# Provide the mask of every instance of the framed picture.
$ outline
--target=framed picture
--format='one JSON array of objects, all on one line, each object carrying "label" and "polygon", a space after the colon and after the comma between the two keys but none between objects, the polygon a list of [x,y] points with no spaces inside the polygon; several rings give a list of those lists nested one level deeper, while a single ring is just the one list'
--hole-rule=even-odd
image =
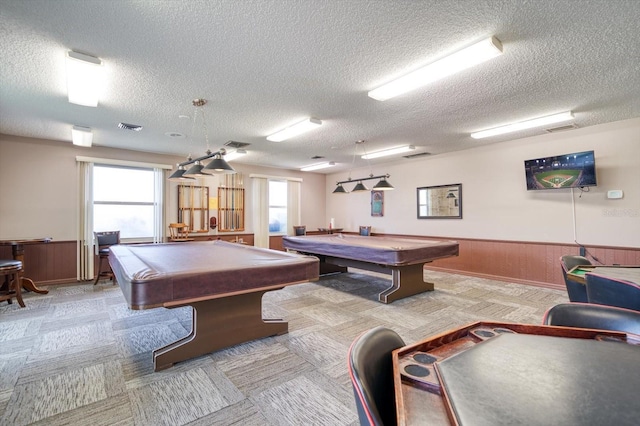
[{"label": "framed picture", "polygon": [[377,190],[373,190],[371,193],[371,217],[382,217],[384,212],[384,191]]}]

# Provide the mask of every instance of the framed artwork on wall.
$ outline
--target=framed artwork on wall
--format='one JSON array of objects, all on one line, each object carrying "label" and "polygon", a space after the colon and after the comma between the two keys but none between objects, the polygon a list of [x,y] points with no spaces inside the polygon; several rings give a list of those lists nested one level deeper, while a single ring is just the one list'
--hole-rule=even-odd
[{"label": "framed artwork on wall", "polygon": [[376,190],[371,191],[371,217],[382,217],[384,212],[384,191]]}]

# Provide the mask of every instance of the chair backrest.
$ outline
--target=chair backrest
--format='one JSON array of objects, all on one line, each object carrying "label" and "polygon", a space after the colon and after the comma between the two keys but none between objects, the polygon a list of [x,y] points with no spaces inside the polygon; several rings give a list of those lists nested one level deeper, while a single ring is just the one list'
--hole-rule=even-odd
[{"label": "chair backrest", "polygon": [[623,308],[587,303],[563,303],[548,309],[543,318],[543,324],[548,325],[585,328],[614,331],[618,331],[640,335],[640,312]]},{"label": "chair backrest", "polygon": [[624,308],[640,311],[640,286],[630,281],[603,276],[596,273],[588,273],[586,276],[586,290],[589,303],[599,304]]},{"label": "chair backrest", "polygon": [[396,413],[394,383],[393,376],[392,351],[406,345],[401,337],[394,331],[383,327],[377,327],[362,334],[354,340],[349,349],[348,358],[348,369],[353,388],[356,405],[361,425],[395,425],[397,420]]},{"label": "chair backrest", "polygon": [[580,283],[567,279],[567,272],[579,265],[590,265],[592,264],[585,256],[571,255],[563,255],[560,259],[564,281],[566,286],[569,299],[572,302],[586,302],[588,301],[587,297],[586,286]]},{"label": "chair backrest", "polygon": [[106,231],[102,232],[93,232],[96,240],[96,251],[98,252],[102,249],[107,248],[110,246],[115,245],[120,243],[120,231]]},{"label": "chair backrest", "polygon": [[359,226],[359,235],[364,236],[370,236],[371,234],[371,226]]},{"label": "chair backrest", "polygon": [[170,240],[175,241],[185,240],[189,239],[189,226],[184,223],[169,223]]},{"label": "chair backrest", "polygon": [[306,235],[306,227],[305,225],[301,225],[299,226],[293,226],[295,236],[302,236]]},{"label": "chair backrest", "polygon": [[582,265],[592,265],[592,262],[587,259],[586,257],[577,255],[565,255],[561,257],[561,262],[565,272],[567,272],[577,266]]}]

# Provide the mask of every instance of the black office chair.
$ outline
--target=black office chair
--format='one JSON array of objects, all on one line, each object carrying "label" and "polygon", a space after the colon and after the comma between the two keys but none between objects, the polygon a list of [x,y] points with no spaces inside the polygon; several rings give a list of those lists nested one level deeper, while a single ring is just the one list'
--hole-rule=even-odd
[{"label": "black office chair", "polygon": [[620,307],[637,311],[640,311],[640,286],[634,282],[602,276],[595,273],[590,273],[586,275],[586,290],[589,303]]},{"label": "black office chair", "polygon": [[120,243],[120,231],[107,231],[105,232],[93,232],[96,240],[96,253],[99,257],[99,264],[94,284],[95,285],[97,284],[101,277],[109,277],[115,286],[116,281],[110,266],[108,271],[102,271],[103,260],[106,260],[108,265],[109,247]]},{"label": "black office chair", "polygon": [[392,359],[392,351],[405,345],[404,341],[397,333],[392,330],[379,326],[362,334],[354,340],[349,349],[348,358],[348,366],[350,378],[353,386],[355,400],[361,425],[395,425],[397,421],[396,414]]},{"label": "black office chair", "polygon": [[565,255],[560,258],[563,276],[570,302],[588,302],[586,286],[580,283],[567,279],[567,273],[573,268],[580,265],[589,265],[593,264],[585,257],[576,255]]},{"label": "black office chair", "polygon": [[640,312],[636,311],[612,306],[608,306],[589,303],[565,303],[551,307],[544,315],[543,320],[543,324],[548,325],[573,327],[625,332],[640,335]]}]

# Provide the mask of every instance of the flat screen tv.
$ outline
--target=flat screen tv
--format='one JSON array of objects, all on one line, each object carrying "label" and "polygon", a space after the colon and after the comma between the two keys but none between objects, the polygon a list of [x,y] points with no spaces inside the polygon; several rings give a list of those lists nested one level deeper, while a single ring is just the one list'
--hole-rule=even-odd
[{"label": "flat screen tv", "polygon": [[594,151],[586,151],[529,160],[524,161],[525,169],[527,190],[559,189],[566,188],[576,188],[596,186],[596,175]]}]

